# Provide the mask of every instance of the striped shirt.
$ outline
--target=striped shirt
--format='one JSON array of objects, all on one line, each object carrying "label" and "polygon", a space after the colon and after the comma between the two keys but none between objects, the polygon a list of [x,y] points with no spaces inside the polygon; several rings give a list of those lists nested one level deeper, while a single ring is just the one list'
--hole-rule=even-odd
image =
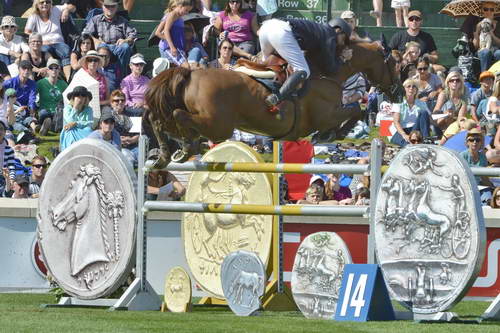
[{"label": "striped shirt", "polygon": [[115,15],[111,21],[107,20],[103,14],[93,17],[87,24],[84,29],[83,33],[87,33],[101,40],[105,43],[110,44],[115,44],[120,39],[128,39],[126,38],[135,39],[137,36],[137,30],[129,25],[129,21],[119,15]]},{"label": "striped shirt", "polygon": [[9,170],[9,177],[12,179],[16,178],[15,177],[15,156],[13,148],[8,145],[7,140],[4,139],[3,143],[4,145],[3,168],[8,168]]}]

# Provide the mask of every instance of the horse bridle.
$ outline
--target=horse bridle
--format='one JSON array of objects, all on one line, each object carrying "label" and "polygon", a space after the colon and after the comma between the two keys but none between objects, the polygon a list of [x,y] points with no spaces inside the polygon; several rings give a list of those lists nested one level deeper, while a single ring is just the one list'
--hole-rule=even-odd
[{"label": "horse bridle", "polygon": [[[397,93],[400,88],[400,84],[394,79],[393,72],[389,64],[389,59],[391,58],[391,54],[389,51],[386,56],[384,53],[384,63],[381,65],[387,69],[390,76],[391,84],[390,84],[388,93],[392,95],[392,96],[396,96]],[[383,92],[385,92],[385,91],[380,84],[376,84],[378,85],[374,85],[374,87]],[[383,67],[381,71],[385,72]]]}]

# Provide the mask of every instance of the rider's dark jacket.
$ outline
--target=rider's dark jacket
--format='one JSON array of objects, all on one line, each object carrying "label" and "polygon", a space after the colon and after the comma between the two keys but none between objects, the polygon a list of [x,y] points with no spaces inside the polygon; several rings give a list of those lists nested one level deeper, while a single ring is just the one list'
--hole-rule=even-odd
[{"label": "rider's dark jacket", "polygon": [[330,74],[336,73],[342,62],[336,55],[336,46],[337,42],[335,29],[325,24],[319,24],[308,20],[292,19],[287,19],[292,29],[292,31],[301,49],[310,53],[318,55],[320,71]]}]

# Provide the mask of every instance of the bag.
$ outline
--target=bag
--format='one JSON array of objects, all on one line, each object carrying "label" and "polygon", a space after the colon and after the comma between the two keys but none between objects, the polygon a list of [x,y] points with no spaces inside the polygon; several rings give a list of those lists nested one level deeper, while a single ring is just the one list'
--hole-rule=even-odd
[{"label": "bag", "polygon": [[31,131],[30,130],[26,130],[19,133],[16,138],[16,143],[19,144],[29,144],[30,141],[35,138],[35,137]]},{"label": "bag", "polygon": [[473,83],[475,83],[480,73],[480,62],[478,58],[476,57],[465,55],[467,56],[459,56],[458,59],[458,66],[462,71],[465,81]]},{"label": "bag", "polygon": [[63,130],[63,112],[64,106],[63,101],[60,101],[57,106],[55,114],[53,115],[52,122],[52,131],[58,133]]}]

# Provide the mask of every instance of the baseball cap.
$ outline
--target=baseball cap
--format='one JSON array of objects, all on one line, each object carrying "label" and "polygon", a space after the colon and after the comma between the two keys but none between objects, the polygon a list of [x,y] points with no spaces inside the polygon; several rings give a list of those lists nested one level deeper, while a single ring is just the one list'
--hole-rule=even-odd
[{"label": "baseball cap", "polygon": [[103,113],[102,113],[100,118],[99,121],[100,122],[104,122],[111,119],[114,121],[115,121],[113,114],[110,112],[105,112]]},{"label": "baseball cap", "polygon": [[420,11],[418,10],[413,10],[408,13],[408,18],[413,17],[417,17],[422,18],[422,15]]},{"label": "baseball cap", "polygon": [[5,92],[5,96],[8,97],[15,96],[17,95],[17,91],[13,88],[8,88]]},{"label": "baseball cap", "polygon": [[342,13],[340,17],[343,19],[349,19],[356,18],[356,15],[353,11],[347,10],[343,12]]},{"label": "baseball cap", "polygon": [[14,181],[16,183],[19,185],[29,185],[29,181],[27,177],[24,175],[19,174],[15,176]]},{"label": "baseball cap", "polygon": [[130,59],[130,63],[133,64],[138,64],[143,63],[141,64],[146,64],[146,62],[143,55],[139,53],[135,53]]},{"label": "baseball cap", "polygon": [[48,68],[53,65],[56,65],[60,66],[60,64],[58,60],[54,58],[49,58],[49,60],[47,62],[47,68]]},{"label": "baseball cap", "polygon": [[481,73],[479,77],[479,81],[481,81],[486,78],[490,78],[495,79],[495,74],[489,71],[485,71]]}]

